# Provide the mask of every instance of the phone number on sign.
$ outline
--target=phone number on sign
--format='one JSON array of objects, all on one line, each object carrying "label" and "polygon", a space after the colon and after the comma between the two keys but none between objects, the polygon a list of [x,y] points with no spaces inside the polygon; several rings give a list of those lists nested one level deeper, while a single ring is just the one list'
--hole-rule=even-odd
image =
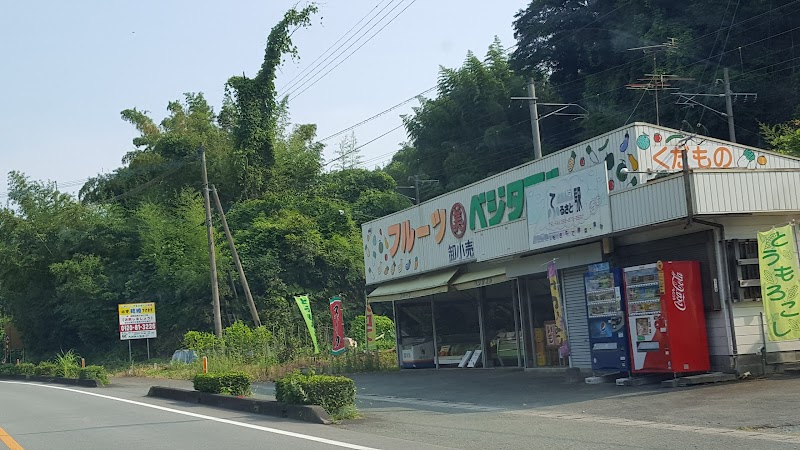
[{"label": "phone number on sign", "polygon": [[119,326],[119,331],[122,332],[141,331],[145,331],[156,330],[156,323],[142,323],[140,324],[125,324]]}]

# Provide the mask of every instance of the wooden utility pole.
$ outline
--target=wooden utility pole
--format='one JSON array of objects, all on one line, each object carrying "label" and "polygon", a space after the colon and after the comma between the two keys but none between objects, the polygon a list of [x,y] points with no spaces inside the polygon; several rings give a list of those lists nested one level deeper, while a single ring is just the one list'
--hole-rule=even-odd
[{"label": "wooden utility pole", "polygon": [[225,232],[229,247],[231,251],[234,262],[238,272],[240,281],[243,287],[248,304],[255,326],[258,327],[262,325],[246,277],[227,222],[217,191],[214,185],[211,185],[211,191],[213,192],[216,208],[220,215],[223,228]]},{"label": "wooden utility pole", "polygon": [[213,234],[213,227],[211,215],[210,198],[210,193],[206,163],[205,150],[201,144],[199,151],[201,158],[203,190],[209,253],[213,308],[213,312],[215,335],[222,338],[222,326],[216,261],[215,248]]}]

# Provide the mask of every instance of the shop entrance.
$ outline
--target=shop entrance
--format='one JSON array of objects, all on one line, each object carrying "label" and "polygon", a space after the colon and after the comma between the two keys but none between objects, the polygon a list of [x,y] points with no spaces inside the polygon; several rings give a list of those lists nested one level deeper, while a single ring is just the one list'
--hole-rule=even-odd
[{"label": "shop entrance", "polygon": [[515,283],[506,282],[484,287],[485,326],[487,343],[487,365],[495,367],[517,367],[522,365],[521,341],[518,337],[520,328],[517,297],[515,293]]},{"label": "shop entrance", "polygon": [[568,364],[565,360],[559,358],[558,347],[553,339],[554,335],[555,319],[549,281],[545,273],[541,273],[525,279],[521,281],[523,300],[527,297],[526,303],[528,328],[534,344],[528,349],[528,365],[532,367],[554,367]]}]

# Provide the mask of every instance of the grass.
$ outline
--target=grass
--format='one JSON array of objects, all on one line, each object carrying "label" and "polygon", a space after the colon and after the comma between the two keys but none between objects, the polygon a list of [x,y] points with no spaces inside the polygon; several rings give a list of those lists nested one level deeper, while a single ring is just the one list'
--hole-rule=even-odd
[{"label": "grass", "polygon": [[[243,372],[248,374],[256,381],[274,381],[298,369],[311,368],[317,373],[336,374],[398,370],[396,359],[396,355],[392,350],[383,352],[348,352],[343,355],[306,356],[298,357],[283,364],[264,362],[256,364],[248,363],[237,357],[224,355],[212,355],[208,357],[208,373],[237,372]],[[130,367],[116,371],[115,376],[120,377],[128,376],[188,380],[192,380],[195,375],[202,372],[202,362],[200,358],[191,364],[173,363],[167,360],[136,364]]]},{"label": "grass", "polygon": [[355,405],[349,405],[342,407],[330,414],[331,418],[336,421],[349,420],[358,419],[362,417],[358,411]]}]

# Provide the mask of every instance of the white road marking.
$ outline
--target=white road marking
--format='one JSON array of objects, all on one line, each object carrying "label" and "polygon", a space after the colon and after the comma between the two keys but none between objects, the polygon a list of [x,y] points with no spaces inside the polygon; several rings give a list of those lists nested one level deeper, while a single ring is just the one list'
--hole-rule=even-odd
[{"label": "white road marking", "polygon": [[309,435],[272,428],[230,420],[166,407],[90,392],[69,388],[35,383],[14,381],[0,381],[0,383],[26,385],[67,391],[96,397],[140,406],[187,416],[212,421],[266,432],[291,437],[330,445],[338,447],[356,450],[378,450],[373,448],[318,437]]},{"label": "white road marking", "polygon": [[397,397],[373,395],[374,394],[359,394],[358,399],[362,401],[373,401],[411,405],[455,409],[484,412],[494,412],[503,411],[503,408],[499,408],[479,405],[472,403],[451,402],[405,398]]},{"label": "white road marking", "polygon": [[627,427],[646,428],[673,431],[690,432],[711,435],[724,435],[738,438],[800,444],[800,436],[732,429],[673,424],[639,420],[590,415],[586,414],[564,413],[553,411],[545,411],[527,410],[525,411],[508,411],[501,414],[529,416],[551,419],[608,424]]}]

